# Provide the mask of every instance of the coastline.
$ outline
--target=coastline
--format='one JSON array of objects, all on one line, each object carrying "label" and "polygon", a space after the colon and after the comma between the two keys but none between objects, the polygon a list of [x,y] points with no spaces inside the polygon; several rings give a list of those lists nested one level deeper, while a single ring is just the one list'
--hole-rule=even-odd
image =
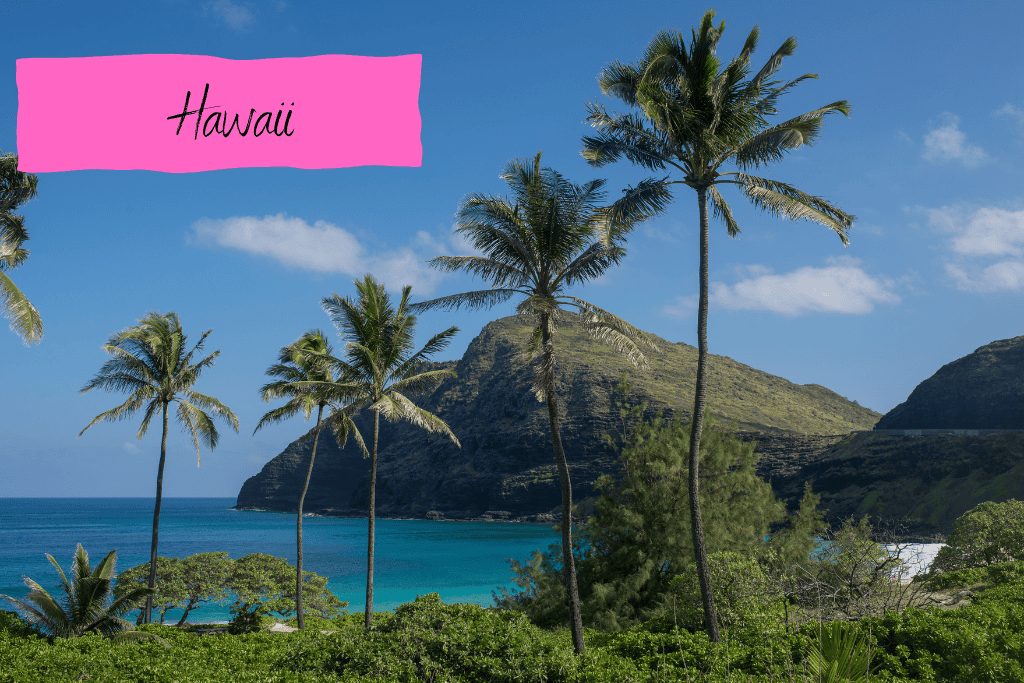
[{"label": "coastline", "polygon": [[[415,517],[404,515],[400,516],[385,514],[374,515],[376,520],[467,522],[493,522],[552,526],[561,523],[561,513],[541,513],[529,515],[513,516],[507,511],[489,511],[481,515],[471,516],[454,516],[436,511],[429,511],[422,516]],[[886,544],[891,540],[900,545],[942,545],[945,539],[941,536],[914,534],[894,534],[894,539],[886,539]],[[330,517],[368,520],[367,514],[353,511],[344,511],[328,508],[315,512],[304,512],[303,517]],[[278,510],[266,508],[232,506],[233,511],[265,512],[295,515],[295,510]],[[582,522],[586,523],[586,517]]]}]

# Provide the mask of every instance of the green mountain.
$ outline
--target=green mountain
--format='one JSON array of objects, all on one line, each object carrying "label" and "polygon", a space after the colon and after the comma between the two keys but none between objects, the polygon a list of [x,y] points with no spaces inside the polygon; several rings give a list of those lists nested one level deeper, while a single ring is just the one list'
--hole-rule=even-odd
[{"label": "green mountain", "polygon": [[[560,491],[551,446],[546,405],[538,402],[530,389],[533,371],[522,362],[530,331],[528,322],[513,315],[487,324],[469,346],[462,359],[434,365],[455,368],[458,376],[414,400],[446,421],[463,444],[461,450],[441,436],[429,434],[407,423],[381,423],[377,485],[377,515],[403,517],[490,518],[548,522],[560,506]],[[623,372],[628,372],[634,385],[633,403],[649,403],[648,413],[680,414],[688,420],[692,404],[697,361],[697,348],[652,337],[661,351],[649,354],[650,370],[637,371],[613,349],[588,337],[576,317],[570,316],[556,331],[557,387],[564,418],[562,435],[576,502],[594,496],[593,484],[601,474],[618,472],[618,460],[601,438],[620,427],[614,388]],[[777,442],[832,442],[854,430],[870,430],[881,415],[851,402],[818,384],[798,385],[719,355],[710,355],[708,411],[752,438]],[[369,464],[352,443],[340,450],[332,438],[321,438],[305,509],[315,513],[365,517],[368,503]],[[295,510],[313,439],[295,441],[244,483],[237,500],[237,509]],[[372,433],[368,414],[356,420],[365,438]]]}]

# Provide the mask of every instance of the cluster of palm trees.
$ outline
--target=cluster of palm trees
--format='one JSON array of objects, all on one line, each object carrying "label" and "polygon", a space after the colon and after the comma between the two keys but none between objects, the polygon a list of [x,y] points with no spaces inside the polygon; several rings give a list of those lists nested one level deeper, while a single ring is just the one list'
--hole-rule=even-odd
[{"label": "cluster of palm trees", "polygon": [[[448,370],[423,371],[423,363],[446,346],[459,328],[450,327],[413,354],[414,312],[432,309],[486,308],[519,296],[516,312],[534,323],[528,359],[535,371],[533,391],[548,408],[552,445],[562,488],[561,536],[573,642],[577,654],[585,651],[571,540],[572,493],[569,472],[560,436],[554,342],[557,325],[566,307],[576,309],[590,335],[619,349],[636,367],[647,364],[643,349],[655,347],[647,335],[620,318],[565,292],[599,276],[625,256],[624,237],[639,223],[663,212],[673,198],[670,186],[681,183],[697,191],[700,227],[698,360],[690,446],[689,486],[693,542],[707,628],[711,642],[720,642],[705,547],[698,493],[700,446],[707,392],[708,202],[733,238],[740,230],[716,185],[735,184],[755,206],[782,218],[813,220],[837,232],[845,247],[854,218],[828,202],[785,183],[748,174],[747,170],[781,160],[787,152],[816,140],[825,115],[836,111],[849,116],[849,104],[841,100],[772,126],[767,123],[779,96],[813,73],[784,83],[770,79],[797,44],[789,37],[751,79],[749,62],[758,42],[758,27],[751,30],[739,55],[723,69],[714,52],[726,25],[713,26],[714,10],[707,11],[688,45],[682,32],[659,32],[637,64],[610,63],[598,78],[602,92],[639,110],[632,114],[608,114],[602,105],[588,104],[589,120],[598,133],[583,138],[583,157],[595,167],[623,159],[669,176],[642,180],[611,205],[603,206],[603,179],[576,186],[535,159],[509,162],[501,176],[512,189],[513,200],[472,193],[457,211],[457,228],[482,256],[440,256],[428,262],[439,270],[471,272],[489,283],[489,288],[410,304],[410,287],[404,287],[396,309],[383,286],[370,275],[357,282],[358,300],[331,295],[321,302],[346,341],[343,360],[336,357],[323,332],[314,329],[280,351],[279,361],[266,372],[276,379],[260,389],[264,400],[291,399],[263,416],[256,428],[301,413],[308,419],[318,409],[310,459],[298,505],[297,614],[302,628],[302,504],[310,481],[320,430],[328,425],[342,445],[351,434],[371,462],[365,627],[372,627],[374,512],[379,418],[406,420],[460,442],[441,419],[417,406],[401,392],[427,390],[455,373]],[[121,419],[146,406],[140,438],[157,408],[162,409],[164,428],[154,518],[150,587],[154,586],[158,521],[169,403],[178,402],[178,418],[192,435],[198,453],[200,435],[212,450],[218,435],[205,409],[226,420],[237,430],[237,418],[217,400],[188,389],[218,353],[190,366],[190,359],[209,333],[187,354],[178,316],[153,314],[111,339],[104,348],[114,356],[83,392],[95,388],[131,390],[131,399],[92,421]],[[351,418],[365,407],[373,412],[372,446],[369,450]],[[718,169],[728,160],[739,170],[720,174]],[[150,621],[151,597],[144,618]],[[670,180],[673,169],[683,177]]]}]

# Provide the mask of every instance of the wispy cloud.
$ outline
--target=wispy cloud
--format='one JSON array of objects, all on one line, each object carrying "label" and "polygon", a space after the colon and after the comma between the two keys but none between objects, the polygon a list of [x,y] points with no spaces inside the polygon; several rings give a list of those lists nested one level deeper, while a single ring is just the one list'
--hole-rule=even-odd
[{"label": "wispy cloud", "polygon": [[[720,282],[710,283],[710,301],[717,307],[734,310],[763,310],[790,317],[811,313],[867,314],[873,310],[876,303],[899,303],[902,299],[891,291],[895,283],[891,280],[874,278],[859,267],[860,260],[849,257],[829,257],[826,268],[804,267],[783,275],[774,274],[770,268],[758,265],[745,267],[746,278],[731,286]],[[685,317],[696,311],[697,295],[681,297],[663,309],[664,313],[676,317]]]},{"label": "wispy cloud", "polygon": [[[918,209],[926,214],[933,229],[944,234],[952,234],[948,247],[953,254],[956,262],[946,262],[946,272],[956,281],[958,288],[964,291],[983,292],[1024,289],[1024,209],[1016,210],[994,207],[972,207],[960,204],[933,209]],[[999,258],[1008,257],[988,266],[972,265],[969,259]]]},{"label": "wispy cloud", "polygon": [[467,254],[472,252],[470,246],[453,233],[449,244],[437,239],[426,231],[419,231],[412,244],[379,254],[368,253],[353,234],[342,228],[321,220],[310,225],[306,220],[281,213],[273,216],[218,219],[203,218],[195,222],[186,238],[189,243],[207,247],[219,246],[261,256],[271,257],[284,265],[321,273],[339,273],[360,279],[368,271],[394,291],[409,283],[416,294],[429,294],[444,276],[441,272],[429,267],[424,261],[437,255],[453,253]]},{"label": "wispy cloud", "polygon": [[941,116],[941,122],[939,126],[931,129],[925,137],[924,142],[925,150],[922,156],[925,160],[938,163],[943,163],[951,161],[958,161],[967,168],[976,168],[991,159],[980,147],[966,143],[966,135],[958,129],[959,117],[945,111]]},{"label": "wispy cloud", "polygon": [[[248,30],[255,25],[255,18],[253,14],[248,8],[234,3],[229,0],[214,0],[203,5],[204,14],[212,14],[223,21],[229,29],[240,32]],[[280,12],[284,7],[278,7]]]},{"label": "wispy cloud", "polygon": [[125,442],[122,447],[125,452],[132,455],[136,455],[141,452],[139,448],[134,444],[130,442]]},{"label": "wispy cloud", "polygon": [[1015,119],[1020,130],[1024,133],[1024,110],[1009,103],[1006,103],[1003,107],[993,112],[993,116]]}]

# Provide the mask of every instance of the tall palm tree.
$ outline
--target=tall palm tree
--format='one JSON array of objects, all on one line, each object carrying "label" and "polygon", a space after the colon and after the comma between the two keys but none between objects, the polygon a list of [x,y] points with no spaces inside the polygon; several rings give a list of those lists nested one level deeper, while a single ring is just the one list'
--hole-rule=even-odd
[{"label": "tall palm tree", "polygon": [[[596,338],[617,348],[635,365],[644,367],[648,364],[638,344],[657,349],[647,335],[613,314],[566,293],[566,289],[598,277],[626,254],[617,237],[627,222],[624,218],[611,225],[606,208],[599,208],[604,180],[593,180],[581,187],[571,183],[551,168],[540,169],[540,152],[531,162],[515,160],[508,164],[501,176],[512,187],[515,202],[476,193],[464,199],[457,213],[457,232],[463,233],[484,256],[439,256],[428,262],[443,271],[467,271],[491,281],[491,289],[452,295],[414,304],[412,310],[448,309],[489,307],[521,294],[524,298],[516,307],[517,314],[530,317],[535,325],[527,359],[535,368],[533,387],[536,397],[547,404],[553,450],[559,471],[562,494],[561,528],[564,576],[569,602],[575,652],[584,653],[583,630],[571,537],[572,496],[568,466],[561,440],[555,380],[555,359],[553,336],[565,305],[575,308],[583,317],[583,328]],[[609,244],[600,242],[601,235],[607,236]]]},{"label": "tall palm tree", "polygon": [[408,421],[432,433],[437,432],[447,435],[457,447],[461,445],[446,423],[435,415],[415,405],[402,392],[429,390],[448,377],[456,377],[453,370],[422,370],[430,356],[446,347],[460,328],[452,327],[435,335],[418,351],[413,353],[413,337],[417,320],[410,312],[409,301],[411,286],[403,287],[397,309],[393,306],[383,284],[368,273],[362,281],[355,281],[359,300],[333,295],[322,299],[322,305],[339,331],[339,336],[346,340],[344,360],[331,357],[330,363],[339,378],[335,383],[311,382],[310,386],[338,387],[349,399],[344,407],[333,411],[329,421],[337,431],[344,420],[356,435],[359,435],[350,419],[365,406],[373,412],[372,445],[368,516],[368,547],[365,628],[372,628],[372,616],[375,513],[375,487],[377,466],[379,419],[382,415],[389,421]]},{"label": "tall palm tree", "polygon": [[[131,395],[125,403],[97,416],[79,433],[79,437],[90,427],[102,421],[114,421],[131,417],[141,408],[145,407],[144,417],[136,438],[140,439],[146,434],[151,419],[158,410],[162,411],[163,429],[156,492],[151,549],[149,588],[154,589],[157,569],[158,530],[168,430],[168,405],[177,402],[177,420],[189,433],[197,452],[197,468],[200,463],[200,437],[212,452],[220,437],[208,412],[225,420],[238,432],[238,419],[230,410],[215,398],[191,390],[204,368],[212,366],[220,351],[216,351],[195,364],[190,364],[193,354],[203,348],[203,343],[212,330],[206,331],[191,351],[185,352],[187,337],[181,327],[177,314],[173,311],[165,315],[154,312],[139,320],[139,324],[112,335],[102,349],[112,356],[90,382],[81,390],[82,394],[97,388],[109,391],[130,391]],[[147,599],[144,611],[144,623],[151,623],[152,599],[151,594]]]},{"label": "tall palm tree", "polygon": [[[680,180],[646,178],[617,201],[613,210],[652,215],[662,212],[672,198],[670,186],[681,183],[697,191],[700,227],[700,294],[698,316],[698,362],[690,450],[690,491],[692,532],[708,632],[712,643],[720,640],[710,584],[698,496],[699,447],[706,401],[708,282],[708,200],[732,237],[741,232],[716,185],[735,183],[755,206],[778,217],[812,220],[836,231],[845,246],[849,243],[846,233],[856,219],[820,197],[811,196],[786,183],[747,174],[748,169],[781,160],[788,151],[813,142],[820,132],[824,115],[839,111],[849,117],[850,105],[840,100],[770,127],[764,116],[776,114],[775,103],[779,96],[799,82],[817,76],[809,73],[786,83],[767,80],[796,48],[796,39],[790,36],[753,78],[747,79],[750,57],[756,47],[760,30],[753,27],[740,54],[722,71],[714,52],[726,23],[713,27],[714,10],[707,10],[688,48],[682,32],[659,32],[638,64],[611,63],[598,78],[602,92],[640,109],[639,115],[609,115],[602,106],[588,103],[589,121],[600,131],[593,137],[584,137],[582,154],[591,165],[599,167],[623,158],[651,170],[675,169],[684,175]],[[728,160],[740,170],[724,173],[717,171]]]},{"label": "tall palm tree", "polygon": [[11,213],[24,203],[36,197],[38,179],[36,175],[17,171],[18,157],[12,154],[0,154],[0,311],[10,319],[10,329],[21,337],[25,344],[40,342],[44,331],[42,322],[38,311],[5,272],[19,267],[31,253],[21,245],[30,238],[24,227],[24,217]]},{"label": "tall palm tree", "polygon": [[113,580],[115,576],[116,550],[111,551],[93,571],[90,567],[86,551],[78,543],[72,565],[73,571],[71,582],[52,555],[45,554],[60,574],[64,596],[63,605],[32,579],[24,577],[25,584],[31,591],[26,600],[21,601],[6,595],[0,594],[23,612],[26,619],[44,633],[53,637],[66,638],[78,637],[86,633],[97,633],[116,642],[154,640],[170,648],[166,641],[153,634],[135,631],[130,623],[121,617],[134,608],[137,601],[155,592],[150,588],[137,588],[111,602]]},{"label": "tall palm tree", "polygon": [[[279,422],[302,411],[306,420],[310,419],[313,408],[317,408],[316,426],[310,432],[313,436],[312,450],[303,487],[298,501],[297,526],[296,610],[299,629],[304,629],[303,594],[303,536],[302,527],[303,505],[311,477],[321,428],[324,408],[328,406],[340,407],[339,401],[344,399],[344,385],[341,397],[336,386],[299,384],[305,382],[333,382],[330,367],[323,361],[334,352],[329,342],[321,330],[311,330],[294,343],[280,350],[278,362],[267,370],[266,374],[279,379],[263,386],[260,391],[264,401],[287,397],[291,399],[286,404],[267,412],[261,419],[254,430],[254,434],[266,424]],[[339,445],[343,447],[349,429],[339,432]],[[357,440],[364,453],[368,455],[358,431],[353,430]],[[350,419],[342,427],[348,427],[352,424]]]}]

